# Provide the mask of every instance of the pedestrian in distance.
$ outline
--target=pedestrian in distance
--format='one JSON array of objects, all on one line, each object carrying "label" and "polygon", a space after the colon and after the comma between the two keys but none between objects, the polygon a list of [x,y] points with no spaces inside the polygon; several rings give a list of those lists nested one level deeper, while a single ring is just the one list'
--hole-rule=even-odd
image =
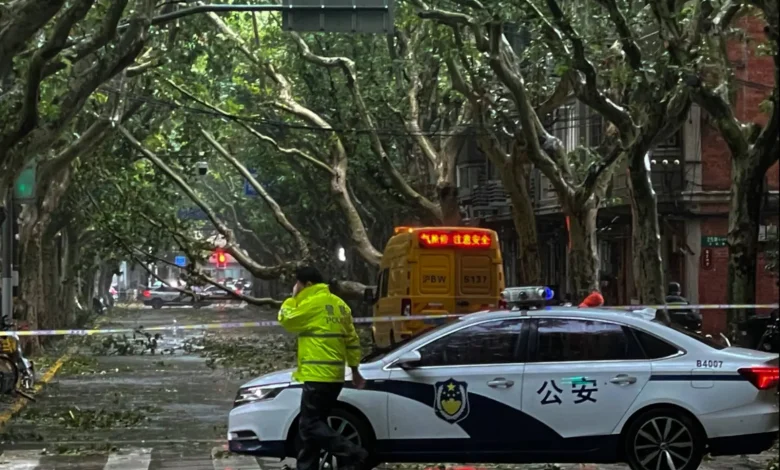
[{"label": "pedestrian in distance", "polygon": [[360,342],[354,326],[350,309],[343,300],[331,292],[317,268],[307,266],[296,269],[292,297],[285,300],[278,314],[278,320],[283,328],[298,335],[297,366],[292,379],[303,383],[299,421],[300,448],[297,459],[297,470],[317,470],[319,466],[321,449],[337,457],[340,470],[351,470],[361,468],[369,456],[366,450],[349,441],[330,427],[327,420],[338,401],[338,397],[345,383],[345,364],[351,368],[353,386],[363,389],[365,382],[358,368],[361,357]]},{"label": "pedestrian in distance", "polygon": [[665,300],[667,304],[689,304],[689,302],[686,298],[682,296],[681,287],[679,283],[675,282],[670,282],[668,285],[667,294]]}]

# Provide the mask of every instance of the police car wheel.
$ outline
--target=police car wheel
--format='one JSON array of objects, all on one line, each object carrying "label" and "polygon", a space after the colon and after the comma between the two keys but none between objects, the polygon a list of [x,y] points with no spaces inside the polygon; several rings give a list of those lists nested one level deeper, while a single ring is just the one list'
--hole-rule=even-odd
[{"label": "police car wheel", "polygon": [[162,300],[158,299],[153,299],[151,303],[152,308],[155,309],[161,309],[163,305],[163,304]]},{"label": "police car wheel", "polygon": [[698,468],[703,458],[706,439],[697,423],[689,416],[679,411],[669,408],[649,410],[641,415],[631,423],[624,436],[624,449],[626,460],[632,470],[692,470]]}]

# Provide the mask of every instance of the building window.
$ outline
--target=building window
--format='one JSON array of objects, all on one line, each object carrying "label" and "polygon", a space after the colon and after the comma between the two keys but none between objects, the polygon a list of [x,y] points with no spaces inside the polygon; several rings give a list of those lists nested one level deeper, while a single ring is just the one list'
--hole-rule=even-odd
[{"label": "building window", "polygon": [[469,189],[479,185],[481,177],[484,173],[484,164],[471,164],[469,165],[462,165],[458,166],[457,177],[457,184],[458,188]]},{"label": "building window", "polygon": [[555,122],[553,126],[553,133],[562,143],[566,152],[570,152],[578,146],[579,142],[579,129],[580,125],[579,118],[579,109],[578,102],[575,101],[556,110],[555,115]]}]

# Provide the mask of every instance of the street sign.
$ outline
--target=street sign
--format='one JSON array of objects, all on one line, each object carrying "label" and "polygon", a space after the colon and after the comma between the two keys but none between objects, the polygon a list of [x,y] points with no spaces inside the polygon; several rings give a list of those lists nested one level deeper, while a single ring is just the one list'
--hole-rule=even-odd
[{"label": "street sign", "polygon": [[392,33],[394,29],[393,14],[393,0],[283,0],[283,30],[310,32],[378,33]]},{"label": "street sign", "polygon": [[702,250],[701,257],[701,265],[702,269],[707,270],[712,270],[712,248],[706,248]]},{"label": "street sign", "polygon": [[727,247],[727,237],[723,236],[702,236],[701,241],[701,246],[704,247],[716,248],[721,247]]},{"label": "street sign", "polygon": [[186,267],[187,265],[187,261],[186,256],[176,256],[174,260],[174,264],[181,267]]},{"label": "street sign", "polygon": [[37,161],[33,161],[26,166],[20,173],[14,183],[14,192],[13,196],[16,202],[22,204],[34,204],[36,201],[36,175]]},{"label": "street sign", "polygon": [[[255,189],[250,183],[248,179],[244,179],[244,195],[251,197],[255,197],[259,194]],[[252,176],[256,179],[257,175],[257,171],[254,169],[250,169],[249,171]]]}]

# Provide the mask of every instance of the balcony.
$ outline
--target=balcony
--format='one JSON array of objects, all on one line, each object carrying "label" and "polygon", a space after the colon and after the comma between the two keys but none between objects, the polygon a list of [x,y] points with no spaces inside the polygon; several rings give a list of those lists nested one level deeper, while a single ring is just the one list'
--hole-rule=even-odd
[{"label": "balcony", "polygon": [[459,203],[465,210],[467,219],[500,220],[510,219],[511,215],[511,207],[509,197],[504,189],[500,180],[494,180],[484,180],[478,184],[473,186],[459,189]]}]

